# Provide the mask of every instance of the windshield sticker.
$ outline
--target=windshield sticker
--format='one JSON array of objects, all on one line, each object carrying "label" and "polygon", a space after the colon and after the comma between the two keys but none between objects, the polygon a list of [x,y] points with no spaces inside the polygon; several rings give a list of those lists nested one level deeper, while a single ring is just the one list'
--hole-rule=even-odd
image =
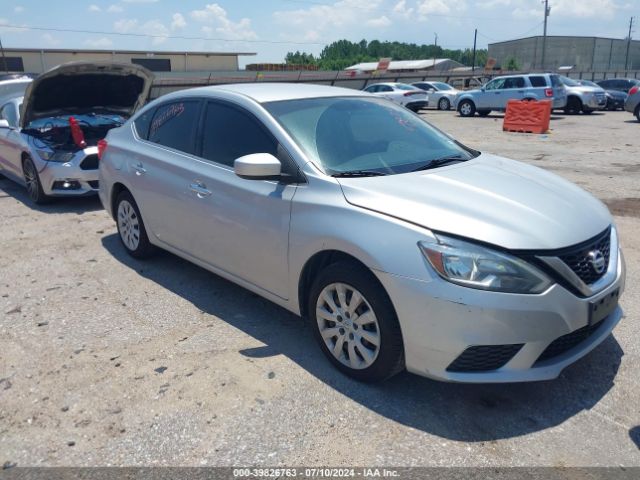
[{"label": "windshield sticker", "polygon": [[153,121],[151,126],[150,133],[152,135],[162,126],[169,121],[180,116],[184,112],[185,108],[184,103],[177,103],[172,105],[156,118]]}]

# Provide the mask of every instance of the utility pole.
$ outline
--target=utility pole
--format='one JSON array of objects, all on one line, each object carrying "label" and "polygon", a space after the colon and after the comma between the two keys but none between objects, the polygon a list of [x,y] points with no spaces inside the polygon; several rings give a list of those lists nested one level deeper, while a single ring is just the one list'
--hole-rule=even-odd
[{"label": "utility pole", "polygon": [[476,54],[477,34],[477,29],[476,27],[474,34],[473,54],[472,67],[472,72],[476,71],[475,70],[476,58]]},{"label": "utility pole", "polygon": [[435,47],[437,47],[438,35],[437,33],[434,33],[435,39],[435,44],[434,42]]},{"label": "utility pole", "polygon": [[625,62],[625,71],[628,70],[628,66],[630,49],[631,43],[632,29],[634,21],[633,15],[630,19],[629,26],[629,31],[627,40],[627,44]]},{"label": "utility pole", "polygon": [[5,54],[1,39],[0,37],[0,48],[2,60],[3,70],[4,71],[7,73],[8,73],[7,64],[5,56]]},{"label": "utility pole", "polygon": [[546,49],[547,29],[547,20],[550,13],[550,8],[548,4],[548,0],[544,0],[544,21],[543,38],[541,58],[541,68],[544,72],[545,64]]}]

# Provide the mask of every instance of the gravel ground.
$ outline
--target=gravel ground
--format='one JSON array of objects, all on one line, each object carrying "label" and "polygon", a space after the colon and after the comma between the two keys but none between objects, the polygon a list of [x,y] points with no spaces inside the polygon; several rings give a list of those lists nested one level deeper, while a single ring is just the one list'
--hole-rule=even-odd
[{"label": "gravel ground", "polygon": [[115,225],[95,198],[58,201],[46,207],[34,207],[21,187],[0,179],[0,466],[237,465],[550,466],[640,466],[640,241],[640,127],[629,113],[554,116],[550,135],[502,133],[502,116],[463,119],[450,112],[424,112],[428,120],[473,147],[540,166],[572,180],[605,201],[617,218],[628,266],[627,289],[622,302],[626,317],[601,346],[551,382],[503,385],[461,385],[440,383],[404,373],[380,385],[363,385],[345,378],[329,365],[301,320],[251,293],[168,253],[143,263],[127,257],[117,241]]}]

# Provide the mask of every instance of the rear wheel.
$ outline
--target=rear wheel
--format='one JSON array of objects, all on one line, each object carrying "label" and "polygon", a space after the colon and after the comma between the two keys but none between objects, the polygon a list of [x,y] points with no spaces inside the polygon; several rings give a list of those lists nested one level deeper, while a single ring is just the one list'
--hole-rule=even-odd
[{"label": "rear wheel", "polygon": [[381,381],[394,375],[404,369],[404,356],[401,332],[395,311],[387,294],[373,274],[357,264],[345,263],[335,263],[322,270],[314,282],[308,300],[308,310],[314,334],[323,352],[340,371],[358,380],[365,381]]},{"label": "rear wheel", "polygon": [[437,106],[439,110],[449,110],[451,105],[449,99],[445,97],[442,97],[438,102]]},{"label": "rear wheel", "polygon": [[127,252],[132,256],[140,259],[149,257],[156,252],[156,248],[149,241],[147,233],[138,207],[132,195],[127,191],[123,191],[118,196],[116,202],[116,217],[117,227],[120,239]]},{"label": "rear wheel", "polygon": [[52,198],[44,193],[40,179],[35,165],[30,157],[25,157],[22,162],[23,172],[28,194],[32,201],[37,204],[47,204]]},{"label": "rear wheel", "polygon": [[459,112],[462,117],[471,117],[475,114],[476,110],[475,104],[470,100],[464,100],[459,104],[458,109]]}]

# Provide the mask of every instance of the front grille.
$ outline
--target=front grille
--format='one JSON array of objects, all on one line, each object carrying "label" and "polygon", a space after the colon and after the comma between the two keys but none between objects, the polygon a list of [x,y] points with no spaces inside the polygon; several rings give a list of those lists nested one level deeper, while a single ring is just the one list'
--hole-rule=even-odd
[{"label": "front grille", "polygon": [[475,372],[495,370],[502,367],[518,353],[524,344],[511,344],[507,345],[493,345],[473,346],[469,347],[450,364],[446,370],[452,372]]},{"label": "front grille", "polygon": [[[574,250],[562,254],[559,257],[585,284],[590,285],[600,279],[606,272],[608,268],[610,256],[610,250],[611,232],[609,228],[601,234],[586,244],[582,244]],[[599,250],[603,255],[605,260],[604,269],[601,273],[597,273],[592,264],[589,253]]]},{"label": "front grille", "polygon": [[595,96],[599,104],[607,103],[606,102],[606,94],[596,93]]},{"label": "front grille", "polygon": [[537,360],[536,363],[551,359],[562,354],[575,347],[586,340],[600,328],[604,322],[601,321],[593,325],[588,325],[558,338],[549,345],[542,353]]},{"label": "front grille", "polygon": [[80,168],[83,170],[94,170],[99,168],[99,159],[97,154],[91,154],[93,155],[88,155],[80,164]]}]

